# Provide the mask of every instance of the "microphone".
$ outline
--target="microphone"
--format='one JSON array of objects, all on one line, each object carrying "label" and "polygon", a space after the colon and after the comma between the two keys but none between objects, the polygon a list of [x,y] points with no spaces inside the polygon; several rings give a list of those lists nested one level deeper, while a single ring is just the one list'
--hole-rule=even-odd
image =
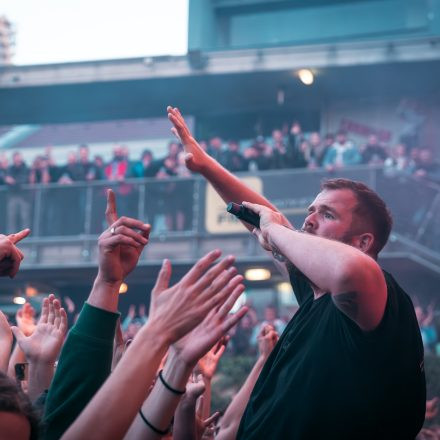
[{"label": "microphone", "polygon": [[233,202],[229,202],[227,206],[226,210],[235,216],[239,219],[244,221],[258,228],[260,227],[260,216],[242,205]]}]

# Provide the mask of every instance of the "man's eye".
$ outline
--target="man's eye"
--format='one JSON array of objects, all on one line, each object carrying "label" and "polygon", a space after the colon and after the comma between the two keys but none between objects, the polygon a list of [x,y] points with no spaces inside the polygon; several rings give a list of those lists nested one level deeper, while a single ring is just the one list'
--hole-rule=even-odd
[{"label": "man's eye", "polygon": [[334,216],[331,214],[327,212],[325,214],[324,212],[324,217],[328,219],[334,219]]}]

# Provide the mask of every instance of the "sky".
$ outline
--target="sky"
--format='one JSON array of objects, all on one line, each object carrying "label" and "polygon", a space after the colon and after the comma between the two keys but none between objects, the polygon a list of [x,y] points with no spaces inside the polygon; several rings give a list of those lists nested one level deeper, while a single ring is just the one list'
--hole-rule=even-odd
[{"label": "sky", "polygon": [[188,0],[26,0],[0,0],[0,16],[4,15],[16,26],[16,43],[13,63],[19,65],[40,64],[64,62],[164,55],[181,55],[187,52]]}]

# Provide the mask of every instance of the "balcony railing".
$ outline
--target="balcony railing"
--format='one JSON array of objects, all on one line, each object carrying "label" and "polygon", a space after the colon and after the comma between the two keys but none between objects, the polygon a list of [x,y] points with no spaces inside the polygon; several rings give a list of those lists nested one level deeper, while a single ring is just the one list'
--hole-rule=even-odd
[{"label": "balcony railing", "polygon": [[[112,188],[117,196],[118,214],[138,218],[153,225],[151,243],[144,252],[142,264],[151,264],[165,257],[170,257],[183,262],[193,260],[214,247],[221,247],[227,252],[233,252],[239,257],[262,259],[263,255],[240,223],[226,213],[224,204],[201,177],[187,178],[128,180],[120,183],[108,182],[75,183],[70,185],[57,184],[25,186],[18,191],[4,187],[0,189],[0,202],[3,207],[0,214],[0,231],[12,232],[28,226],[32,229],[32,235],[21,244],[27,255],[24,265],[35,267],[96,265],[96,240],[105,227],[106,188]],[[390,174],[381,168],[367,167],[353,167],[334,174],[323,170],[300,170],[270,171],[253,174],[244,173],[239,175],[246,183],[262,193],[280,209],[294,225],[300,226],[304,219],[307,207],[319,191],[320,183],[325,178],[342,177],[363,181],[378,192],[385,200],[393,213],[395,237],[419,247],[440,260],[440,187],[406,176]]]}]

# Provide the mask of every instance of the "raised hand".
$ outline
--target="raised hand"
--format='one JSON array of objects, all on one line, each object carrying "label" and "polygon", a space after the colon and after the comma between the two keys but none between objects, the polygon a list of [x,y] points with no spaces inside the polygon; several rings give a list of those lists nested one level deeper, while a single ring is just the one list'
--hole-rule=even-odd
[{"label": "raised hand", "polygon": [[214,375],[218,365],[219,361],[225,350],[228,341],[228,337],[226,336],[220,339],[217,344],[214,345],[198,362],[198,368],[201,373],[206,379],[210,380]]},{"label": "raised hand", "polygon": [[31,363],[36,363],[53,364],[57,358],[62,346],[67,328],[67,316],[65,310],[61,308],[59,300],[52,294],[43,300],[41,315],[34,332],[29,335],[23,332],[21,328],[13,326],[11,329],[27,359]]},{"label": "raised hand", "polygon": [[259,349],[260,357],[264,359],[267,359],[278,341],[279,337],[278,333],[275,330],[271,325],[265,325],[261,330],[258,336],[258,345]]},{"label": "raised hand", "polygon": [[22,252],[16,247],[16,243],[17,243],[29,235],[31,229],[25,229],[17,233],[6,236],[4,235],[0,235],[0,276],[8,276],[14,278],[19,269],[20,264],[24,257]]},{"label": "raised hand", "polygon": [[171,346],[170,350],[175,352],[184,363],[191,366],[196,364],[200,358],[218,342],[244,315],[247,311],[246,307],[241,308],[236,314],[229,315],[230,311],[238,298],[244,292],[243,277],[240,275],[233,276],[236,272],[229,272],[228,277],[218,280],[219,284],[224,286],[222,289],[225,293],[227,300],[219,307],[214,308],[210,311],[199,325],[191,332],[176,342]]},{"label": "raised hand", "polygon": [[203,413],[203,394],[205,390],[205,384],[201,374],[194,378],[190,378],[186,386],[186,392],[183,396],[176,410],[173,431],[173,440],[201,439],[204,434],[211,429],[211,425],[215,423],[216,419],[221,415],[217,412],[210,417],[204,420]]},{"label": "raised hand", "polygon": [[29,336],[33,334],[36,326],[35,315],[35,310],[30,303],[25,303],[17,312],[15,317],[18,327],[25,336]]},{"label": "raised hand", "polygon": [[10,327],[9,323],[5,315],[0,310],[0,371],[7,372],[12,343],[13,341],[13,336]]},{"label": "raised hand", "polygon": [[141,253],[148,242],[151,226],[138,220],[126,217],[118,218],[116,208],[115,196],[113,190],[107,190],[107,199],[106,218],[109,228],[101,234],[98,241],[99,255],[99,276],[102,281],[112,284],[122,282],[125,278],[136,266]]},{"label": "raised hand", "polygon": [[185,153],[185,161],[187,168],[194,172],[201,172],[203,169],[206,161],[209,157],[196,141],[185,122],[185,121],[178,108],[174,108],[169,106],[167,107],[168,119],[172,122],[173,126],[172,131],[184,146]]},{"label": "raised hand", "polygon": [[257,237],[260,244],[263,248],[269,251],[273,250],[272,246],[269,241],[268,229],[270,225],[274,224],[278,224],[286,227],[290,229],[294,229],[292,227],[284,215],[279,212],[269,208],[269,207],[244,201],[242,202],[243,206],[244,206],[260,216],[260,227],[253,229],[252,233]]},{"label": "raised hand", "polygon": [[[200,356],[199,357],[200,346],[193,352],[188,348],[192,362],[196,362],[223,335],[224,329],[228,329],[243,316],[246,310],[242,311],[230,318],[225,317],[238,296],[242,293],[244,287],[240,284],[243,278],[239,275],[235,276],[236,269],[231,267],[235,260],[234,256],[228,256],[210,268],[211,264],[215,262],[222,253],[218,250],[214,250],[201,258],[181,280],[172,287],[168,287],[171,274],[171,265],[168,259],[164,261],[151,297],[149,323],[156,322],[163,327],[165,322],[169,342],[175,342],[192,329],[208,316],[212,316],[216,331],[209,334],[207,339],[203,338]],[[212,325],[208,330],[213,330]]]}]

